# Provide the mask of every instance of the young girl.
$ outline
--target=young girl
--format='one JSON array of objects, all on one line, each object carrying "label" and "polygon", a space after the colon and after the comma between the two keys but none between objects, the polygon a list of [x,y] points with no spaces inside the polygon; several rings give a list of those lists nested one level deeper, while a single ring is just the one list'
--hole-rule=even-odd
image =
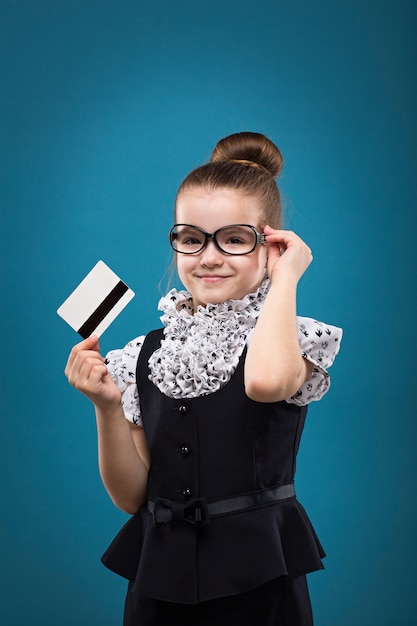
[{"label": "young girl", "polygon": [[136,338],[122,350],[112,351],[105,360],[100,354],[98,338],[92,336],[73,348],[65,371],[69,381],[94,403],[97,420],[100,474],[114,504],[132,516],[102,557],[106,566],[129,580],[123,625],[309,626],[313,623],[305,574],[322,568],[324,552],[294,490],[295,461],[309,401],[318,400],[330,387],[327,371],[339,349],[341,329],[306,318],[296,317],[296,287],[312,259],[310,248],[294,233],[281,229],[280,195],[275,180],[281,170],[282,158],[277,146],[258,133],[239,133],[220,140],[209,163],[192,171],[179,188],[170,242],[175,252],[178,274],[187,291],[171,290],[159,303],[164,328]]}]

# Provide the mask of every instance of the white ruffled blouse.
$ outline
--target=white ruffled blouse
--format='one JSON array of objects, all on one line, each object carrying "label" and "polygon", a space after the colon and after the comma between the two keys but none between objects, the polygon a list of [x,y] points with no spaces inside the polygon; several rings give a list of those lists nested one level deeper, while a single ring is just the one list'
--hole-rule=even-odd
[{"label": "white ruffled blouse", "polygon": [[[172,398],[191,398],[213,393],[228,382],[234,372],[245,346],[249,341],[269,288],[269,281],[265,280],[257,292],[247,295],[241,300],[230,300],[220,304],[201,306],[194,312],[190,292],[173,289],[160,300],[158,307],[163,313],[161,320],[165,327],[160,346],[149,358],[150,379],[162,393]],[[319,400],[329,389],[330,383],[328,370],[338,352],[342,335],[342,329],[309,318],[297,316],[300,349],[303,356],[315,366],[311,377],[288,402],[303,405]],[[145,336],[140,336],[127,344],[124,349],[109,351],[106,361],[109,372],[122,394],[123,409],[127,419],[136,424],[141,425],[139,394],[136,383],[136,369],[137,361]]]}]

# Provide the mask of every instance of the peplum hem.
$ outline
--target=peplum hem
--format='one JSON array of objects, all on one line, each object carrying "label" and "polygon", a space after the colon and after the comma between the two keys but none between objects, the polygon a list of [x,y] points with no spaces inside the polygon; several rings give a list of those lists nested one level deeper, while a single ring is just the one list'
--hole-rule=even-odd
[{"label": "peplum hem", "polygon": [[211,519],[208,526],[195,526],[185,523],[174,522],[157,526],[145,505],[123,526],[102,557],[103,565],[133,583],[133,590],[158,600],[183,603],[195,603],[238,594],[248,591],[278,577],[296,577],[324,568],[322,561],[325,554],[306,512],[296,498],[292,497],[286,500],[256,508]]}]

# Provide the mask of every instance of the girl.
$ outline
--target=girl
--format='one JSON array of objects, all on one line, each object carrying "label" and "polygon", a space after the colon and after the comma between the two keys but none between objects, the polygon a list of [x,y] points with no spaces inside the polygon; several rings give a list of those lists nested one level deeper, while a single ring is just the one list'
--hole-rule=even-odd
[{"label": "girl", "polygon": [[309,401],[318,400],[330,387],[327,371],[339,349],[341,329],[296,316],[296,287],[312,259],[310,248],[295,234],[281,229],[280,195],[275,180],[283,166],[279,149],[264,136],[256,133],[237,133],[218,142],[210,162],[192,171],[179,188],[169,242],[175,252],[178,274],[187,291],[172,290],[159,302],[164,328],[136,338],[122,350],[111,351],[105,360],[99,353],[99,341],[94,335],[73,348],[65,371],[69,381],[94,403],[97,420],[100,474],[114,504],[132,516],[105,553],[103,563],[129,580],[123,626],[208,625],[311,626],[312,616],[305,574],[322,568],[323,550],[305,512],[294,495],[295,461]]}]

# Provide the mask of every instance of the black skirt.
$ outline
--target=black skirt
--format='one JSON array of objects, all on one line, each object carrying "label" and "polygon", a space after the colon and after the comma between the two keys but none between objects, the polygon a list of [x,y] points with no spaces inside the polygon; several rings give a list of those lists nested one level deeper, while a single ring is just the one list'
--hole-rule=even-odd
[{"label": "black skirt", "polygon": [[313,622],[306,577],[302,576],[293,579],[287,578],[276,579],[245,593],[194,604],[184,604],[165,602],[146,597],[132,591],[132,583],[129,583],[125,606],[124,626],[312,626]]}]

